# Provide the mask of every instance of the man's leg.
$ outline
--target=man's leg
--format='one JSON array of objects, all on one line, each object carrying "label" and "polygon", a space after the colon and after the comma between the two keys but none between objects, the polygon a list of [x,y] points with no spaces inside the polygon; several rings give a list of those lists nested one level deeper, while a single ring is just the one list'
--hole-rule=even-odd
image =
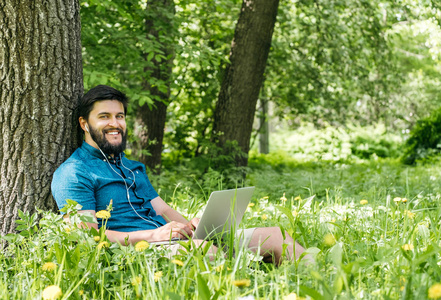
[{"label": "man's leg", "polygon": [[[277,265],[280,265],[283,260],[287,258],[292,261],[295,259],[298,259],[305,249],[298,243],[294,241],[292,237],[285,233],[285,240],[283,237],[281,231],[279,227],[266,227],[264,228],[256,228],[253,233],[248,246],[249,249],[255,252],[260,248],[260,255],[264,257],[264,262],[272,262]],[[283,243],[288,245],[285,251],[285,257],[282,257],[283,253]]]}]

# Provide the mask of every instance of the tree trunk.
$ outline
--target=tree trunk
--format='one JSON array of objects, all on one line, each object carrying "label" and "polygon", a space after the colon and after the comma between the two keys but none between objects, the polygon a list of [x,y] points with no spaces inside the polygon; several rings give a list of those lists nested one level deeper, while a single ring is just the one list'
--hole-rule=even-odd
[{"label": "tree trunk", "polygon": [[0,126],[2,134],[0,141],[0,234],[3,235],[14,231],[18,209],[33,213],[36,207],[47,210],[56,210],[56,205],[52,198],[50,187],[53,172],[72,152],[79,145],[80,137],[73,111],[83,91],[82,76],[79,5],[77,0],[56,0],[38,1],[0,0]]},{"label": "tree trunk", "polygon": [[[238,22],[236,26],[235,34],[230,53],[230,63],[226,69],[214,115],[214,134],[218,136],[218,144],[222,147],[226,145],[227,141],[237,141],[240,148],[246,155],[249,151],[252,128],[258,96],[263,80],[263,76],[271,44],[272,36],[276,19],[279,0],[244,0]],[[238,166],[247,166],[247,156],[237,155],[236,160]]]},{"label": "tree trunk", "polygon": [[266,99],[261,99],[260,104],[260,114],[259,119],[260,123],[259,144],[259,152],[263,154],[268,154],[269,152],[269,127],[268,118],[269,114],[268,113],[269,109],[268,100]]},{"label": "tree trunk", "polygon": [[[159,58],[156,53],[151,60],[153,66],[145,68],[145,77],[144,86],[145,90],[149,91],[154,103],[152,107],[145,105],[141,107],[137,106],[136,119],[138,129],[136,133],[139,138],[138,146],[138,150],[141,150],[139,160],[152,170],[156,174],[160,174],[161,158],[167,109],[170,99],[170,88],[174,51],[173,37],[175,30],[173,20],[175,12],[174,1],[170,0],[153,0],[148,2],[149,15],[146,19],[147,38],[157,45],[165,58]],[[149,52],[144,56],[149,60]]]}]

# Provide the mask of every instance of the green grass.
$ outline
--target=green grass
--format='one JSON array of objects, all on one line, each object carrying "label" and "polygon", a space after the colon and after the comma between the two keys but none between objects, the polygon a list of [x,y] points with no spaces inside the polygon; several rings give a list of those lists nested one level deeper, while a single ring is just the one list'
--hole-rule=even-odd
[{"label": "green grass", "polygon": [[[152,247],[138,253],[133,246],[126,247],[115,244],[98,250],[94,235],[104,240],[102,233],[92,233],[63,223],[60,217],[46,212],[40,212],[43,218],[39,221],[23,214],[22,234],[8,236],[9,247],[0,254],[0,299],[38,299],[48,285],[59,285],[65,299],[132,299],[138,297],[144,299],[238,299],[282,299],[291,293],[316,299],[427,299],[430,286],[441,281],[440,232],[441,163],[414,167],[404,166],[396,160],[368,160],[355,164],[323,162],[298,162],[280,151],[266,156],[254,155],[250,158],[250,168],[245,185],[256,185],[256,191],[242,223],[246,226],[278,226],[290,232],[315,255],[316,263],[306,267],[289,261],[278,268],[260,262],[260,258],[245,250],[239,251],[235,259],[220,254],[211,262],[204,254],[205,249],[192,249],[171,259],[161,247]],[[160,177],[152,177],[152,182],[159,190],[162,197],[190,218],[199,214],[210,192],[221,186],[221,175],[213,172],[198,179],[198,172],[183,168],[166,172]],[[53,271],[42,271],[45,262],[54,262],[58,267]],[[232,283],[240,279],[248,279],[249,286],[238,287]],[[182,262],[183,266],[173,263],[174,258]],[[408,200],[396,202],[398,196]],[[360,204],[360,200],[368,200],[366,205]],[[287,201],[280,200],[284,194]]]}]

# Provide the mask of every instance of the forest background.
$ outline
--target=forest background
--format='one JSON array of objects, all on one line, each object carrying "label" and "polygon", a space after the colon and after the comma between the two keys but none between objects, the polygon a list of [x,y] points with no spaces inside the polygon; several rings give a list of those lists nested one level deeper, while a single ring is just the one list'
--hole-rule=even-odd
[{"label": "forest background", "polygon": [[[241,1],[229,1],[194,3],[189,1],[169,2],[144,2],[122,1],[116,3],[87,1],[81,3],[83,59],[85,90],[98,84],[109,84],[127,92],[132,101],[129,112],[134,128],[131,137],[131,156],[144,162],[155,174],[177,165],[197,167],[204,175],[210,168],[228,177],[240,176],[232,180],[237,183],[246,172],[238,170],[247,166],[246,158],[250,148],[265,154],[277,150],[285,151],[292,157],[308,153],[317,159],[335,161],[381,157],[401,157],[408,163],[415,163],[415,159],[424,158],[438,151],[438,135],[416,142],[414,137],[404,146],[417,122],[432,115],[431,127],[417,126],[415,130],[437,132],[433,128],[440,103],[440,29],[439,4],[433,1],[331,1],[324,3],[313,1],[283,1],[278,7],[277,18],[262,83],[256,87],[259,91],[252,136],[241,142],[242,136],[247,136],[247,129],[239,124],[244,123],[243,111],[229,112],[236,121],[235,135],[225,133],[227,139],[232,141],[232,145],[216,144],[220,131],[216,126],[216,107],[219,103],[226,70],[230,64],[231,43],[241,7]],[[314,136],[315,130],[324,131],[324,136]],[[257,102],[242,102],[243,106],[252,106]],[[238,85],[247,85],[245,80]]]}]

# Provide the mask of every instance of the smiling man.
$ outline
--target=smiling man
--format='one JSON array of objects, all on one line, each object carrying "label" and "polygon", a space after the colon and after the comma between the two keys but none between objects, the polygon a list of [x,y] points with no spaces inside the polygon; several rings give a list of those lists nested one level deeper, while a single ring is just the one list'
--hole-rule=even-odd
[{"label": "smiling man", "polygon": [[[100,85],[87,92],[80,101],[79,110],[79,124],[85,134],[85,141],[54,173],[52,184],[52,193],[60,209],[66,205],[68,199],[76,200],[82,207],[81,213],[88,212],[95,216],[98,211],[105,210],[112,200],[113,210],[107,222],[106,235],[110,241],[123,244],[127,241],[132,244],[142,240],[150,242],[168,241],[172,238],[183,239],[191,237],[198,224],[198,218],[189,221],[163,201],[152,186],[147,176],[145,166],[139,162],[127,159],[123,152],[126,146],[127,132],[125,119],[127,110],[128,99],[123,93],[108,86]],[[265,261],[271,261],[278,264],[285,258],[292,260],[299,257],[304,249],[287,234],[283,236],[278,226],[240,230],[238,237],[241,243],[263,256]],[[87,225],[98,229],[99,223],[87,223]],[[203,244],[203,240],[192,240],[197,246]],[[216,248],[212,246],[211,251],[216,252]],[[171,247],[177,250],[178,244]]]}]

